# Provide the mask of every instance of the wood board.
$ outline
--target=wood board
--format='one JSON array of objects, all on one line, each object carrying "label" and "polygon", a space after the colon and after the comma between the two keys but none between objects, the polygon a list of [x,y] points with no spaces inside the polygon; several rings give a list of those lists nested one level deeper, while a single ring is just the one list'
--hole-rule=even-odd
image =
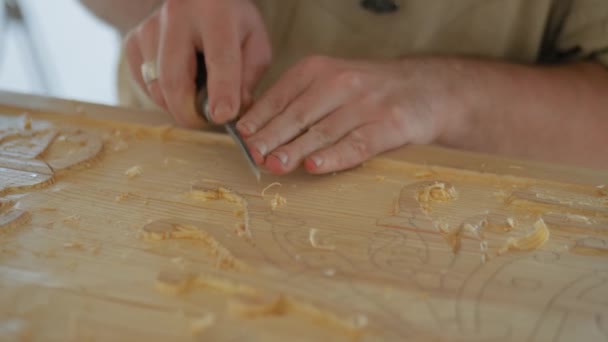
[{"label": "wood board", "polygon": [[[126,110],[109,108],[76,116],[54,110],[55,100],[30,111],[33,130],[56,129],[61,134],[37,157],[21,160],[12,154],[0,158],[0,167],[23,176],[2,178],[30,182],[25,186],[4,186],[0,212],[8,223],[0,228],[0,337],[9,339],[56,340],[203,340],[208,341],[361,340],[537,341],[606,340],[608,333],[608,197],[599,185],[608,183],[607,172],[509,160],[426,147],[414,147],[383,155],[354,170],[321,177],[299,173],[285,177],[264,176],[259,184],[250,173],[237,148],[223,135],[144,125],[145,118],[134,124],[99,120],[119,116]],[[532,250],[506,250],[509,239],[529,235],[541,218],[549,231],[548,240]],[[212,189],[228,188],[247,202],[246,214],[240,201],[203,200],[191,190]],[[23,125],[22,106],[6,106],[0,127]],[[452,197],[431,196],[430,202],[419,202],[423,193],[436,183],[455,190]],[[273,210],[271,201],[277,193],[287,201]],[[249,220],[249,235],[242,231],[245,214]],[[281,183],[264,191],[268,184]]]}]

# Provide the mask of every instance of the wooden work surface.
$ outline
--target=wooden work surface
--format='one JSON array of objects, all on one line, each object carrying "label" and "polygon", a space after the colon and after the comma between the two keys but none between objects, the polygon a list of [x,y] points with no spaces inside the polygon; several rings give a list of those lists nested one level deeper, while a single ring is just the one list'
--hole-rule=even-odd
[{"label": "wooden work surface", "polygon": [[[608,195],[600,185],[608,182],[608,172],[502,159],[430,147],[409,147],[379,157],[354,170],[321,177],[300,173],[284,177],[264,176],[258,184],[234,144],[224,135],[168,128],[170,121],[163,113],[147,113],[2,92],[0,102],[0,228],[0,340],[81,341],[91,340],[318,341],[403,341],[605,341],[608,337]],[[228,188],[235,200],[203,200],[203,191]],[[31,126],[23,110],[30,112]]]}]

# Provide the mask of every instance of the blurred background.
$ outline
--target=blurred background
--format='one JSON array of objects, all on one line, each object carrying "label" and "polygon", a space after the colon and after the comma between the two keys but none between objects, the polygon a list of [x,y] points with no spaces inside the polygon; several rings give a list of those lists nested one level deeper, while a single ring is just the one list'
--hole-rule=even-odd
[{"label": "blurred background", "polygon": [[93,16],[76,0],[0,0],[1,7],[0,11],[0,90],[6,90],[51,96],[112,105],[118,103],[115,91],[116,69],[118,61],[120,38],[117,32]]}]

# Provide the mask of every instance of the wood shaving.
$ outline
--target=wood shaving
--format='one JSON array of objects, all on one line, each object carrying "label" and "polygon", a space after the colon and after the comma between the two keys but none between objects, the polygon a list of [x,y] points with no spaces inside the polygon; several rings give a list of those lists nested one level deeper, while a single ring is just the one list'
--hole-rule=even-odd
[{"label": "wood shaving", "polygon": [[382,182],[386,180],[386,177],[384,176],[377,175],[379,176],[375,176],[375,180],[379,182]]},{"label": "wood shaving", "polygon": [[199,336],[203,334],[207,330],[216,323],[216,315],[212,313],[208,313],[192,321],[190,325],[190,329],[193,336]]},{"label": "wood shaving", "polygon": [[270,204],[270,206],[273,211],[282,206],[286,205],[287,201],[284,197],[281,196],[277,193],[273,199],[271,199]]},{"label": "wood shaving", "polygon": [[586,225],[592,224],[591,218],[590,220],[589,217],[581,215],[573,214],[568,214],[570,213],[566,214],[566,218],[571,222],[575,222],[579,223],[588,224]]},{"label": "wood shaving", "polygon": [[331,277],[335,276],[336,272],[336,271],[337,270],[329,268],[331,269],[327,269],[323,271],[325,272],[323,272],[325,276],[330,277]]},{"label": "wood shaving", "polygon": [[170,295],[179,295],[189,291],[195,280],[196,276],[192,274],[179,271],[161,271],[157,277],[156,284],[156,290],[162,293]]},{"label": "wood shaving", "polygon": [[69,226],[76,227],[78,227],[80,223],[80,219],[81,219],[79,215],[72,215],[63,219],[63,223]]},{"label": "wood shaving", "polygon": [[601,196],[608,196],[608,187],[605,185],[599,185],[598,187],[597,185],[598,194]]},{"label": "wood shaving", "polygon": [[426,170],[424,171],[419,171],[414,174],[414,177],[417,178],[425,178],[430,177],[435,175],[436,174],[431,171]]},{"label": "wood shaving", "polygon": [[123,151],[128,149],[129,145],[127,142],[121,139],[113,143],[112,148],[112,149],[114,152],[118,152]]},{"label": "wood shaving", "polygon": [[311,228],[309,231],[309,240],[312,247],[317,249],[328,250],[334,250],[335,246],[334,245],[321,243],[317,237],[318,231],[319,230],[315,228]]},{"label": "wood shaving", "polygon": [[83,249],[85,249],[83,245],[84,244],[82,244],[78,242],[67,242],[69,243],[64,243],[63,247],[67,249],[85,250]]},{"label": "wood shaving", "polygon": [[451,248],[453,253],[456,254],[460,251],[461,245],[462,226],[452,229],[447,222],[438,221],[434,223],[435,228],[439,230],[440,234],[445,240]]},{"label": "wood shaving", "polygon": [[499,255],[507,252],[512,250],[517,251],[530,251],[535,250],[543,246],[548,240],[550,236],[550,232],[543,219],[542,218],[535,222],[533,226],[534,230],[530,233],[521,237],[516,238],[512,237],[508,238],[505,244],[498,252]]},{"label": "wood shaving", "polygon": [[125,171],[125,175],[130,179],[141,176],[143,173],[142,167],[137,165],[130,168]]},{"label": "wood shaving", "polygon": [[121,202],[125,200],[126,200],[133,195],[132,193],[128,192],[124,193],[122,193],[116,196],[114,200],[116,202]]},{"label": "wood shaving", "polygon": [[270,295],[264,294],[258,294],[254,295],[238,295],[230,299],[228,303],[228,312],[235,316],[245,318],[255,318],[264,316],[279,315],[283,315],[286,311],[286,301],[283,295],[279,294],[274,294]]},{"label": "wood shaving", "polygon": [[32,119],[30,114],[28,113],[24,113],[23,116],[23,129],[26,130],[31,130],[32,128]]},{"label": "wood shaving", "polygon": [[264,197],[266,192],[266,191],[275,186],[282,186],[282,184],[278,182],[274,182],[265,187],[261,192],[261,196]]},{"label": "wood shaving", "polygon": [[452,186],[443,182],[437,181],[418,191],[416,198],[421,207],[424,212],[430,212],[432,203],[443,202],[447,202],[458,198],[458,194],[455,188]]},{"label": "wood shaving", "polygon": [[508,217],[506,220],[507,224],[510,228],[514,228],[515,226],[515,221],[512,217]]}]

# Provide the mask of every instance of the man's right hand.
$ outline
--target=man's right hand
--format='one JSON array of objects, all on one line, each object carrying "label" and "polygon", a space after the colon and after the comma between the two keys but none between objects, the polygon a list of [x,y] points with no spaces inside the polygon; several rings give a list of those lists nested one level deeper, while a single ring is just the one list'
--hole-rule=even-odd
[{"label": "man's right hand", "polygon": [[[210,109],[213,114],[212,120],[217,123],[223,123],[235,118],[238,114],[241,106],[248,106],[252,100],[254,87],[265,71],[271,59],[271,48],[264,24],[256,7],[251,0],[166,0],[162,7],[145,20],[127,36],[126,46],[129,63],[133,76],[141,86],[157,104],[172,114],[178,123],[183,126],[193,128],[202,126],[204,121],[195,108],[196,51],[204,52],[208,78],[207,83]],[[141,64],[150,61],[156,61],[159,78],[146,84],[141,73]]]}]

